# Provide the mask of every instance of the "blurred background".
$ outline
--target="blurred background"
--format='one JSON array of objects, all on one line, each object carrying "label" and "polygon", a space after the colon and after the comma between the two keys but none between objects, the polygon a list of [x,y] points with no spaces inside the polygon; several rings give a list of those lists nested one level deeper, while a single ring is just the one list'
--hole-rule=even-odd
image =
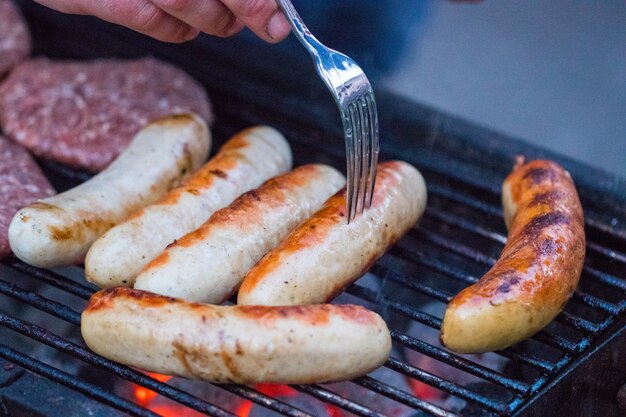
[{"label": "blurred background", "polygon": [[[322,42],[351,56],[362,66],[377,88],[387,88],[425,104],[626,177],[626,2],[622,0],[586,1],[550,0],[487,0],[481,1],[375,0],[294,0],[295,5],[312,31]],[[293,38],[278,46],[302,58],[307,54]]]}]

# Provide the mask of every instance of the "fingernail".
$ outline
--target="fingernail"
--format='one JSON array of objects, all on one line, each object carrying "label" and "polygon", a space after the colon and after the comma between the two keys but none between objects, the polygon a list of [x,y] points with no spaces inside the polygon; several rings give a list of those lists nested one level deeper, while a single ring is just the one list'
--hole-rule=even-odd
[{"label": "fingernail", "polygon": [[195,39],[199,34],[200,30],[193,27],[190,27],[186,34],[185,33],[184,39],[185,41],[189,41]]},{"label": "fingernail", "polygon": [[285,38],[288,34],[290,30],[290,26],[283,13],[279,11],[276,11],[269,21],[267,28],[267,32],[270,37],[274,40],[279,41]]},{"label": "fingernail", "polygon": [[245,26],[245,24],[239,20],[237,19],[230,29],[228,31],[226,34],[227,36],[231,36],[241,31]]}]

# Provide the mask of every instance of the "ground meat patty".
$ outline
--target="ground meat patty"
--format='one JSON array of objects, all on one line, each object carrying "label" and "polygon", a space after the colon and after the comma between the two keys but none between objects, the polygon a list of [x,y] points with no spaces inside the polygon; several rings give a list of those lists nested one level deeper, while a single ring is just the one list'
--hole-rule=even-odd
[{"label": "ground meat patty", "polygon": [[29,60],[17,66],[0,89],[0,122],[6,135],[11,139],[23,145],[36,155],[95,172],[102,170],[126,147],[139,129],[152,119],[174,113],[193,112],[211,122],[210,105],[204,89],[181,70],[151,58],[129,61],[107,59],[85,62],[53,61],[46,59]]},{"label": "ground meat patty", "polygon": [[10,221],[19,209],[37,200],[54,194],[54,190],[26,150],[0,136],[0,259],[11,253],[8,241],[7,231]]},{"label": "ground meat patty", "polygon": [[30,35],[26,25],[16,6],[9,0],[0,0],[0,78],[13,67],[29,55],[31,42],[30,41]]}]

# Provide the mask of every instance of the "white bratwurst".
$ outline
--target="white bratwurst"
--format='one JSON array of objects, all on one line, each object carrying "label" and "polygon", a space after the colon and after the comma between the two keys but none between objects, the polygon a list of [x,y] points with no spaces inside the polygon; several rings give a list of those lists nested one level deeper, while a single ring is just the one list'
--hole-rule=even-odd
[{"label": "white bratwurst", "polygon": [[388,328],[380,316],[360,306],[346,305],[319,305],[278,307],[256,306],[218,306],[191,303],[129,288],[120,287],[101,291],[93,295],[81,318],[81,331],[86,344],[95,352],[114,361],[149,371],[205,380],[210,382],[250,384],[263,382],[309,384],[349,379],[366,374],[380,366],[386,361],[392,346]]},{"label": "white bratwurst", "polygon": [[109,167],[86,182],[65,192],[36,202],[18,211],[11,222],[9,229],[9,240],[11,248],[17,257],[29,264],[39,267],[58,267],[82,262],[89,248],[95,240],[112,227],[137,210],[153,202],[180,183],[181,179],[197,169],[207,158],[211,141],[205,121],[195,115],[184,114],[164,117],[151,122],[137,134],[129,146]]}]

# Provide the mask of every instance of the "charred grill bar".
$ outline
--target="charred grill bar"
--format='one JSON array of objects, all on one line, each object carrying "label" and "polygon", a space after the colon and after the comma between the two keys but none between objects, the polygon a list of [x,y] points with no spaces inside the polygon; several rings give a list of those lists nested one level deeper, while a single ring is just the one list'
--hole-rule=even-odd
[{"label": "charred grill bar", "polygon": [[[599,415],[617,414],[616,395],[626,369],[626,205],[626,181],[411,103],[385,92],[378,92],[381,113],[382,159],[405,159],[419,167],[427,181],[430,202],[423,220],[373,268],[369,277],[348,288],[347,301],[366,304],[380,312],[389,323],[394,343],[392,355],[382,371],[343,385],[294,385],[295,392],[334,409],[361,416],[402,415],[456,416],[461,415],[531,416],[552,414],[573,415],[591,404]],[[501,183],[517,154],[555,159],[569,169],[576,181],[586,213],[587,257],[579,288],[566,308],[551,325],[528,341],[500,352],[481,357],[458,355],[442,349],[435,339],[441,323],[442,308],[458,290],[476,281],[495,261],[507,237],[499,201]],[[236,41],[212,39],[181,46],[164,45],[91,19],[62,16],[25,1],[22,6],[34,35],[36,53],[58,58],[135,57],[150,53],[180,65],[207,87],[216,109],[216,123],[213,130],[217,146],[242,127],[263,123],[276,126],[292,143],[296,163],[324,162],[343,170],[344,153],[336,110],[305,60],[298,71],[311,72],[310,79],[301,79],[282,52],[264,47],[250,47],[245,39]],[[244,415],[226,402],[219,403],[98,356],[85,348],[79,336],[80,311],[94,289],[82,280],[76,268],[52,272],[35,268],[9,258],[0,265],[0,359],[0,412],[0,416],[47,415],[26,406],[14,408],[17,383],[35,373],[65,392],[64,401],[69,401],[69,392],[80,393],[75,401],[105,407],[111,415],[158,416],[114,387],[125,380],[149,389],[199,413],[218,416]],[[221,385],[214,389],[239,400],[253,403],[258,415],[308,416],[316,413],[285,397],[247,386]],[[41,160],[46,173],[57,188],[62,190],[87,178],[87,174]],[[45,390],[32,393],[31,402],[45,401]],[[403,388],[389,374],[408,382]],[[400,407],[401,411],[379,405],[385,403]],[[311,102],[301,102],[304,95],[316,98]],[[99,379],[86,376],[91,373],[103,376]]]}]

